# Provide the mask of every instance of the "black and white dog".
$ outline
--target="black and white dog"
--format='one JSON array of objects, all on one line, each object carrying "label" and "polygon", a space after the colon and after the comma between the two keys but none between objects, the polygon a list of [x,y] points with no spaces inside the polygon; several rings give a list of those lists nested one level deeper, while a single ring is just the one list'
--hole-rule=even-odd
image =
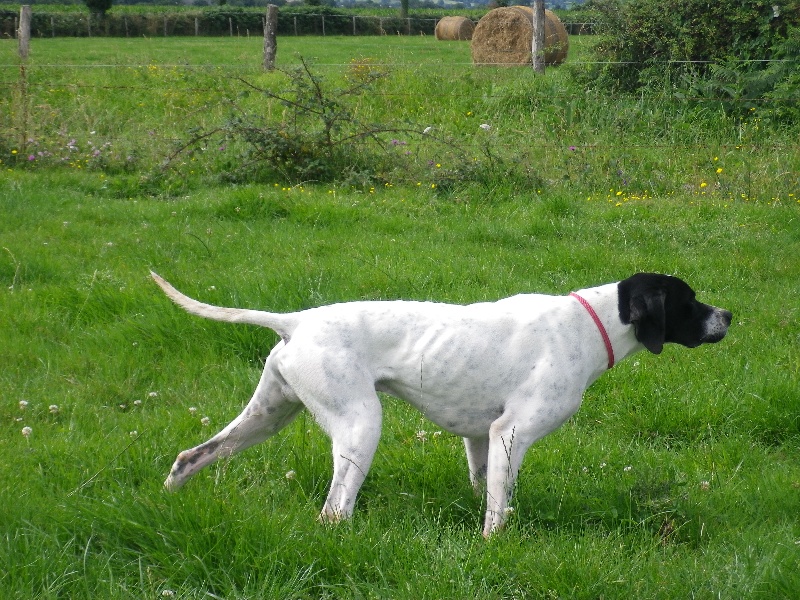
[{"label": "black and white dog", "polygon": [[332,440],[333,478],[320,518],[330,522],[350,517],[356,497],[370,467],[381,433],[382,408],[377,391],[404,399],[444,429],[464,438],[471,481],[477,493],[486,488],[487,507],[483,532],[487,536],[504,524],[512,490],[523,457],[529,446],[561,425],[579,409],[584,390],[616,362],[644,348],[658,355],[666,342],[693,347],[723,339],[733,318],[729,311],[698,302],[692,289],[677,277],[641,273],[624,280],[562,296],[523,294],[493,302],[459,305],[409,301],[370,301],[343,303],[285,314],[208,305],[188,298],[153,272],[153,279],[173,301],[192,314],[221,321],[252,324],[273,329],[283,338],[270,353],[254,395],[241,414],[209,441],[179,454],[164,485],[174,491],[199,470],[219,458],[229,456],[276,434],[306,407]]}]

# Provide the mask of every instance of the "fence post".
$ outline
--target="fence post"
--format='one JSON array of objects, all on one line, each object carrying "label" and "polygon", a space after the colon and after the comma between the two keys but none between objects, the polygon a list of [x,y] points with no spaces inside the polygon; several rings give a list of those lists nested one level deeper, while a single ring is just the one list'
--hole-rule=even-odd
[{"label": "fence post", "polygon": [[545,41],[545,23],[544,0],[533,0],[532,6],[533,16],[532,56],[532,67],[535,72],[541,74],[545,73],[544,47]]},{"label": "fence post", "polygon": [[275,61],[277,50],[277,33],[278,7],[270,3],[267,8],[266,19],[264,31],[264,47],[263,68],[268,71],[275,69]]},{"label": "fence post", "polygon": [[354,16],[352,16],[352,20],[353,36],[357,35],[356,34],[356,17]]},{"label": "fence post", "polygon": [[195,36],[198,36],[199,34],[199,18],[195,16],[194,23]]},{"label": "fence post", "polygon": [[20,58],[27,59],[29,54],[30,42],[30,27],[32,14],[31,5],[22,5],[20,9],[20,13],[19,28],[17,33],[18,39],[18,49]]},{"label": "fence post", "polygon": [[322,15],[322,34],[324,38],[326,34],[325,31],[325,17],[326,16]]}]

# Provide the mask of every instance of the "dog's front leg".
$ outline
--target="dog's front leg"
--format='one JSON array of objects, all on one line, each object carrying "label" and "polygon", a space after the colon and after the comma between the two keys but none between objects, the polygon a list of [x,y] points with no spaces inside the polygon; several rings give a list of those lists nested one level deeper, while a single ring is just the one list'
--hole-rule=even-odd
[{"label": "dog's front leg", "polygon": [[488,538],[491,534],[503,527],[510,511],[509,505],[513,492],[513,488],[525,453],[533,441],[533,436],[513,423],[501,423],[502,418],[493,424],[490,430],[488,459],[487,482],[487,507],[483,535]]},{"label": "dog's front leg", "polygon": [[470,480],[475,493],[480,496],[485,492],[487,472],[489,445],[489,436],[484,437],[465,437],[464,441],[468,464]]}]

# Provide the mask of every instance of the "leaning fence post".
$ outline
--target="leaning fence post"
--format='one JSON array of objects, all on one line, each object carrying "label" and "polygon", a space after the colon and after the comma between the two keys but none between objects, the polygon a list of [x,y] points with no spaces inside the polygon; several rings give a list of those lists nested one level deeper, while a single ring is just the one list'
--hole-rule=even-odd
[{"label": "leaning fence post", "polygon": [[30,27],[32,14],[31,5],[23,5],[20,9],[20,15],[19,28],[17,33],[18,37],[18,50],[20,58],[27,59],[29,54],[30,42]]},{"label": "leaning fence post", "polygon": [[263,69],[270,71],[274,69],[277,50],[277,31],[278,9],[276,5],[270,4],[267,8],[266,18],[264,32],[264,48]]},{"label": "leaning fence post", "polygon": [[533,70],[537,73],[543,74],[545,71],[544,48],[545,42],[545,23],[544,0],[533,0],[532,5],[533,19],[532,54],[532,62]]}]

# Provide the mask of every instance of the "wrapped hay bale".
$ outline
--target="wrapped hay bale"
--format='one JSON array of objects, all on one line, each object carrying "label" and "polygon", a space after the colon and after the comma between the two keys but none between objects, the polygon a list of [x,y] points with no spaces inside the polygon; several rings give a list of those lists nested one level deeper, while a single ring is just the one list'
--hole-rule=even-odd
[{"label": "wrapped hay bale", "polygon": [[438,21],[435,28],[435,36],[437,40],[453,41],[456,40],[471,40],[474,29],[474,24],[470,19],[460,16],[447,16]]},{"label": "wrapped hay bale", "polygon": [[[474,64],[518,65],[532,63],[533,10],[526,6],[495,8],[480,19],[474,31],[471,44],[472,58]],[[568,48],[568,35],[565,28],[556,15],[549,10],[545,10],[545,65],[558,65],[566,60]]]}]

